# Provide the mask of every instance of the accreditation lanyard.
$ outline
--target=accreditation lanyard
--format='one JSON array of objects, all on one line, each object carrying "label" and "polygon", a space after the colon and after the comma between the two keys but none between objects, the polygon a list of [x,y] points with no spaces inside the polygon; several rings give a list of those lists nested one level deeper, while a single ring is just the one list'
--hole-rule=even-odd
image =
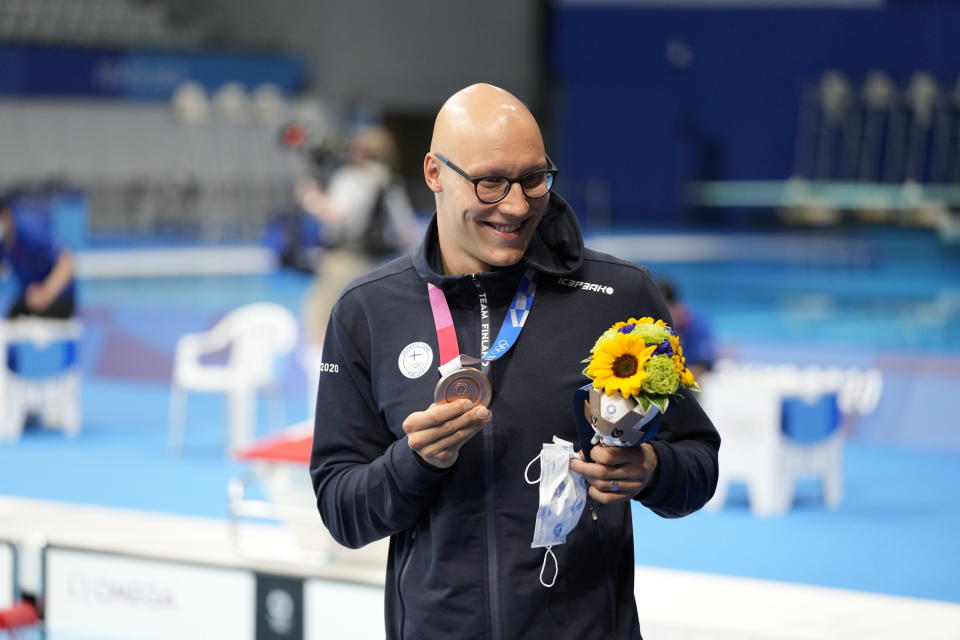
[{"label": "accreditation lanyard", "polygon": [[483,354],[481,360],[461,355],[451,313],[443,291],[438,287],[428,283],[427,287],[438,340],[440,355],[440,374],[444,375],[467,364],[486,364],[503,356],[516,342],[531,311],[536,289],[536,273],[532,270],[527,270],[521,280],[493,345]]}]

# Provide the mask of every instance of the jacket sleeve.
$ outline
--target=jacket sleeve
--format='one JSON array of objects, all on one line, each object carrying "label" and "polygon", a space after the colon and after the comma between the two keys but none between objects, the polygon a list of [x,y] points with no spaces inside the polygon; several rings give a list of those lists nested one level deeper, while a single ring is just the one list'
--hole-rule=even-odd
[{"label": "jacket sleeve", "polygon": [[[334,309],[324,343],[322,372],[319,380],[310,471],[321,518],[336,541],[350,548],[358,548],[373,541],[413,527],[434,495],[446,471],[429,469],[419,461],[408,445],[406,437],[398,438],[388,427],[375,402],[371,382],[370,358],[368,338],[357,339],[348,332],[344,322]],[[366,328],[366,322],[351,322],[349,326]]]},{"label": "jacket sleeve", "polygon": [[[685,516],[701,508],[713,495],[717,484],[720,437],[714,426],[694,397],[697,393],[684,389],[679,397],[672,398],[666,413],[662,416],[661,430],[651,442],[658,456],[657,480],[649,492],[641,492],[638,497],[641,503],[662,517],[672,518]],[[661,318],[672,324],[666,303],[646,269],[640,293],[640,301],[646,301],[642,308],[656,309],[654,317]]]},{"label": "jacket sleeve", "polygon": [[700,406],[692,396],[694,392],[684,391],[682,398],[673,398],[662,420],[660,433],[650,442],[658,455],[658,479],[649,494],[641,495],[641,503],[662,517],[682,517],[699,509],[712,497],[717,485],[720,436]]}]

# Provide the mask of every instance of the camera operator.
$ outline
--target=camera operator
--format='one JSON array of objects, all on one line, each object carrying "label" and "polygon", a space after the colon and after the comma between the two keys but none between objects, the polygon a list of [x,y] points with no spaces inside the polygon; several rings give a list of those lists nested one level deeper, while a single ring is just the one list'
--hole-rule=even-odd
[{"label": "camera operator", "polygon": [[316,268],[316,277],[307,297],[304,314],[308,338],[317,347],[322,343],[330,310],[343,288],[353,279],[365,273],[389,256],[412,249],[419,237],[419,227],[403,184],[395,170],[396,152],[394,141],[386,129],[372,126],[359,129],[347,144],[342,162],[338,163],[334,153],[326,149],[313,151],[314,177],[298,185],[298,200],[303,209],[320,222],[324,253]]}]

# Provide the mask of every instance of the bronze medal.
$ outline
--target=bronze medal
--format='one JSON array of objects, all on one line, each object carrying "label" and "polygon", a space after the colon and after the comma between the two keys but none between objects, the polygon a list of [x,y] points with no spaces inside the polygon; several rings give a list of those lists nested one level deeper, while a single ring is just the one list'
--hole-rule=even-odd
[{"label": "bronze medal", "polygon": [[450,402],[462,399],[467,399],[487,406],[492,398],[492,389],[487,377],[475,368],[464,367],[444,376],[439,380],[435,388],[434,395],[435,402]]}]

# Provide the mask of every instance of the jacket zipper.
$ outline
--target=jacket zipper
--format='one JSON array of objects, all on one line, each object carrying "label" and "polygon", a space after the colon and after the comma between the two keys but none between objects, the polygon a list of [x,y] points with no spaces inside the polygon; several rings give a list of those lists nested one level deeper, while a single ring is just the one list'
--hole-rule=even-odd
[{"label": "jacket zipper", "polygon": [[[483,430],[483,436],[485,515],[485,540],[487,564],[487,593],[490,609],[490,640],[500,640],[502,636],[501,612],[498,585],[499,587],[498,555],[496,538],[494,479],[494,440],[491,420]],[[489,337],[490,315],[486,295],[475,273],[471,277],[477,293],[480,324],[481,348],[481,358],[483,354],[483,338],[485,331],[488,338],[487,346],[489,346]],[[490,371],[489,362],[485,361],[481,366],[484,373],[489,377]],[[483,315],[486,307],[487,314]]]},{"label": "jacket zipper", "polygon": [[407,546],[404,557],[397,575],[397,593],[399,598],[401,618],[399,631],[401,640],[402,640],[405,634],[405,603],[401,586],[402,580],[408,568],[413,556],[416,536],[416,529],[412,529],[409,543]]},{"label": "jacket zipper", "polygon": [[[609,574],[607,574],[604,581],[608,592],[608,600],[610,609],[609,614],[609,628],[608,633],[612,633],[616,626],[617,619],[616,614],[617,607],[613,589],[611,583]],[[599,539],[599,545],[605,567],[607,564],[607,559],[605,549],[606,545],[603,539],[603,534],[594,502],[588,499],[588,506],[594,526],[597,531],[597,535]]]}]

